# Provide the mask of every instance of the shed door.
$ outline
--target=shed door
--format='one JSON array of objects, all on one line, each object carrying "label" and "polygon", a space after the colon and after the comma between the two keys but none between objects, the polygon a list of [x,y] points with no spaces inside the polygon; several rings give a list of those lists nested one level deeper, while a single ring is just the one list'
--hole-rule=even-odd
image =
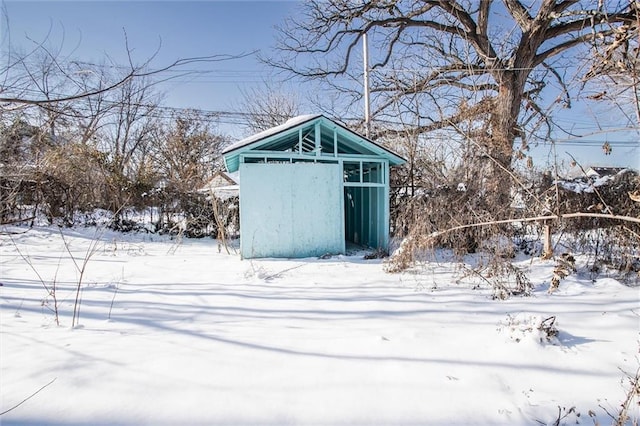
[{"label": "shed door", "polygon": [[240,167],[240,211],[241,253],[244,258],[269,257],[303,257],[318,256],[328,253],[344,253],[344,230],[343,223],[341,166],[336,164],[296,163],[275,164],[271,163],[242,163]]}]

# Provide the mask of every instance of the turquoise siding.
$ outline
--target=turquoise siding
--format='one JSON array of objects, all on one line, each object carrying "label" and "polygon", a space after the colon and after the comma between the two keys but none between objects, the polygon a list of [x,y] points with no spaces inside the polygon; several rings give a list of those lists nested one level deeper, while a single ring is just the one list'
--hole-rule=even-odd
[{"label": "turquoise siding", "polygon": [[347,241],[366,247],[386,249],[389,241],[389,167],[402,164],[406,160],[391,151],[361,136],[342,125],[321,115],[296,117],[279,126],[266,130],[227,147],[223,152],[226,169],[231,172],[240,170],[240,227],[241,253],[244,258],[273,257],[306,257],[345,252]]},{"label": "turquoise siding", "polygon": [[278,257],[289,257],[293,258],[319,256],[328,253],[343,253],[345,249],[345,240],[343,220],[343,191],[341,177],[341,166],[337,164],[305,163],[240,163],[241,189],[240,204],[241,254],[243,258]]}]

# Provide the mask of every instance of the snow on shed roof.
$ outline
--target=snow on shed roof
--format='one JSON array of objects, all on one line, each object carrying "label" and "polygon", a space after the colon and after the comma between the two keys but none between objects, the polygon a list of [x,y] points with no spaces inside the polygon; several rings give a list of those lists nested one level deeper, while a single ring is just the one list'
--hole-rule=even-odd
[{"label": "snow on shed roof", "polygon": [[282,124],[269,129],[267,129],[237,142],[225,148],[221,154],[225,154],[263,139],[309,121],[313,120],[322,116],[321,114],[309,114],[307,115],[302,115],[291,118]]},{"label": "snow on shed roof", "polygon": [[386,147],[378,144],[350,129],[341,123],[330,119],[321,114],[297,116],[280,125],[266,130],[239,141],[225,148],[222,153],[227,170],[231,172],[238,170],[240,155],[248,151],[264,149],[271,150],[283,150],[290,149],[294,139],[297,141],[297,130],[309,126],[319,124],[324,128],[339,134],[339,145],[349,153],[359,155],[380,157],[387,159],[391,166],[403,164],[406,160]]}]

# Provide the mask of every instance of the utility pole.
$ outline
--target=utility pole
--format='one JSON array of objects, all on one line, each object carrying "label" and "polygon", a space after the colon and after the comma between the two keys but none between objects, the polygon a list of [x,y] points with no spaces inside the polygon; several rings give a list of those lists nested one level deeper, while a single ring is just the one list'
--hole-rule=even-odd
[{"label": "utility pole", "polygon": [[364,108],[365,130],[365,136],[370,139],[371,125],[371,117],[369,93],[369,72],[368,49],[367,34],[365,31],[362,35],[363,47],[363,61],[364,71],[363,75],[364,95],[365,110]]}]

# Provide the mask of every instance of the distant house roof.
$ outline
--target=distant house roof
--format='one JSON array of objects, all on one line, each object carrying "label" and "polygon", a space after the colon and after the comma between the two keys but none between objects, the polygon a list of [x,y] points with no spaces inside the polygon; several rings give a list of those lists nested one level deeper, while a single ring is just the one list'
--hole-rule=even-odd
[{"label": "distant house roof", "polygon": [[227,173],[223,171],[217,171],[214,175],[202,188],[198,189],[198,192],[206,194],[212,194],[221,199],[226,199],[231,197],[235,197],[239,195],[239,177],[237,173]]},{"label": "distant house roof", "polygon": [[227,147],[222,152],[227,170],[232,173],[239,169],[240,155],[249,151],[266,151],[295,152],[300,141],[300,135],[313,132],[317,124],[321,129],[321,148],[324,157],[333,155],[334,131],[338,136],[338,149],[341,154],[381,157],[387,160],[391,166],[403,164],[406,160],[392,151],[349,129],[345,125],[329,119],[321,114],[303,115],[292,118],[283,124],[261,132],[239,141]]},{"label": "distant house roof", "polygon": [[209,181],[207,185],[211,187],[215,187],[232,185],[236,185],[240,182],[237,174],[233,174],[222,171],[217,171]]},{"label": "distant house roof", "polygon": [[586,172],[586,176],[596,176],[600,177],[609,176],[615,175],[627,168],[619,167],[604,167],[594,166],[589,168]]}]

